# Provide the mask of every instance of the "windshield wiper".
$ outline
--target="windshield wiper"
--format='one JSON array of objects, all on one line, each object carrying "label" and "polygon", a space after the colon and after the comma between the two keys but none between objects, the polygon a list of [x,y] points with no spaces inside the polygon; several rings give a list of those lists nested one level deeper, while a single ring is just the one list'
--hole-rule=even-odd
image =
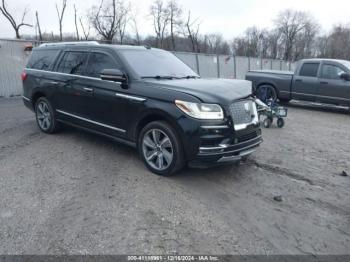
[{"label": "windshield wiper", "polygon": [[193,75],[189,75],[182,77],[178,77],[181,79],[192,79],[201,78],[199,76]]},{"label": "windshield wiper", "polygon": [[162,76],[158,75],[156,76],[144,76],[140,78],[144,79],[146,78],[161,79],[169,79],[171,80],[177,77],[171,76]]}]

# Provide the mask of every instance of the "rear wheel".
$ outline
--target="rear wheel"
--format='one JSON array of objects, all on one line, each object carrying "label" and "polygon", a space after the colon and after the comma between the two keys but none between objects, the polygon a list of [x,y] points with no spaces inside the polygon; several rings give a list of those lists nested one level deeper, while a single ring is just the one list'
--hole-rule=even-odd
[{"label": "rear wheel", "polygon": [[183,150],[179,139],[174,129],[170,125],[165,122],[161,121],[155,121],[157,122],[152,122],[145,126],[140,133],[138,141],[138,145],[139,153],[143,161],[149,170],[156,174],[166,176],[170,175],[181,169],[184,165],[183,154],[182,155]]},{"label": "rear wheel", "polygon": [[260,85],[256,91],[256,94],[257,98],[258,98],[265,103],[269,102],[267,101],[273,101],[274,103],[277,99],[277,93],[274,87],[270,85],[262,85],[261,87]]},{"label": "rear wheel", "polygon": [[51,104],[48,99],[44,97],[40,97],[36,102],[35,104],[35,108],[36,120],[40,130],[46,133],[54,133],[58,131],[59,129],[59,123],[57,123],[53,108]]},{"label": "rear wheel", "polygon": [[283,127],[285,123],[283,118],[278,118],[277,121],[277,125],[279,128],[283,128]]}]

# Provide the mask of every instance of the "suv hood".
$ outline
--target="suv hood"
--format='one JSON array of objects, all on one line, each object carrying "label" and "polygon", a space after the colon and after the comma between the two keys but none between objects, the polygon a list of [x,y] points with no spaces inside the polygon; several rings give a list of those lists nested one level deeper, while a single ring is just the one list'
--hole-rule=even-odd
[{"label": "suv hood", "polygon": [[147,79],[146,81],[156,84],[159,87],[177,91],[192,95],[198,98],[203,102],[210,103],[215,103],[230,104],[234,100],[235,100],[247,97],[252,94],[252,85],[250,81],[242,80],[220,79],[204,79],[200,78],[198,79],[185,79],[163,80]]}]

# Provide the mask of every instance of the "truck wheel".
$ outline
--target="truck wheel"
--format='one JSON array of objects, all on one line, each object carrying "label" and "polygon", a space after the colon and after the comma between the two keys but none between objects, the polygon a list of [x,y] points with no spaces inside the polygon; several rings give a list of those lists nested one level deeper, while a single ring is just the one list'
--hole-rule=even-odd
[{"label": "truck wheel", "polygon": [[261,87],[260,85],[256,91],[256,94],[257,98],[258,98],[265,103],[270,100],[272,100],[274,103],[277,99],[277,93],[274,87],[270,85],[262,85]]},{"label": "truck wheel", "polygon": [[55,133],[55,132],[59,131],[60,127],[59,123],[56,120],[55,114],[52,106],[48,99],[44,97],[41,97],[36,101],[35,106],[35,110],[36,120],[39,127],[42,132],[50,134]]},{"label": "truck wheel", "polygon": [[277,121],[277,125],[280,129],[281,128],[283,127],[285,123],[283,118],[278,118]]},{"label": "truck wheel", "polygon": [[266,118],[263,122],[264,127],[266,128],[270,128],[272,124],[271,119],[270,118]]},{"label": "truck wheel", "polygon": [[175,131],[170,125],[165,122],[161,121],[156,121],[150,123],[144,127],[140,133],[138,141],[138,147],[139,153],[144,163],[150,171],[158,175],[168,176],[174,173],[179,170],[184,166],[183,151],[182,146],[178,137]]}]

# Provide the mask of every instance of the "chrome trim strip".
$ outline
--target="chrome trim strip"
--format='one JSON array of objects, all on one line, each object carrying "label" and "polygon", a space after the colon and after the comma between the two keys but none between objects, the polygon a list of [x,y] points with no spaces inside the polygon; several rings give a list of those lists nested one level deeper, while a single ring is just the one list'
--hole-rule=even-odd
[{"label": "chrome trim strip", "polygon": [[230,127],[226,125],[217,125],[215,126],[201,126],[201,128],[206,129],[226,129]]},{"label": "chrome trim strip", "polygon": [[238,161],[242,159],[242,157],[252,154],[255,150],[256,149],[251,149],[249,150],[248,150],[240,152],[240,154],[236,156],[224,156],[220,158],[217,162],[219,163],[221,162],[225,162]]},{"label": "chrome trim strip", "polygon": [[27,101],[31,101],[32,100],[28,98],[23,95],[22,94],[22,98]]},{"label": "chrome trim strip", "polygon": [[225,144],[220,144],[219,146],[215,147],[200,147],[199,150],[201,151],[205,150],[203,151],[210,150],[218,150],[227,148],[229,145]]},{"label": "chrome trim strip", "polygon": [[348,98],[335,97],[331,96],[326,96],[311,94],[302,93],[296,92],[291,92],[294,94],[308,96],[322,97],[325,98],[337,99],[350,101],[350,99]]},{"label": "chrome trim strip", "polygon": [[119,97],[125,98],[127,99],[134,100],[140,102],[146,101],[146,99],[144,98],[133,96],[128,95],[119,93],[114,94]]},{"label": "chrome trim strip", "polygon": [[227,145],[222,145],[218,147],[200,147],[199,150],[206,151],[208,152],[200,152],[199,155],[216,155],[221,154],[234,153],[238,151],[244,151],[257,146],[261,143],[262,143],[262,137],[261,135],[257,137],[250,140],[245,141],[241,143],[240,144],[248,143],[255,140],[259,140],[258,141],[250,145],[246,146],[242,148],[236,149],[230,151],[218,152],[209,152],[212,150],[226,149],[226,148],[239,145],[239,144]]},{"label": "chrome trim strip", "polygon": [[55,74],[67,76],[80,78],[84,79],[95,80],[109,82],[121,84],[122,82],[117,81],[103,80],[99,78],[86,76],[70,74],[58,72],[53,71],[39,70],[40,69],[25,68],[26,71],[43,72],[51,74]]},{"label": "chrome trim strip", "polygon": [[116,131],[125,133],[126,131],[122,129],[118,128],[108,125],[98,122],[82,117],[76,115],[60,110],[55,110],[58,112],[62,114],[76,118],[80,120],[81,120],[92,123],[93,124],[108,128]]}]

